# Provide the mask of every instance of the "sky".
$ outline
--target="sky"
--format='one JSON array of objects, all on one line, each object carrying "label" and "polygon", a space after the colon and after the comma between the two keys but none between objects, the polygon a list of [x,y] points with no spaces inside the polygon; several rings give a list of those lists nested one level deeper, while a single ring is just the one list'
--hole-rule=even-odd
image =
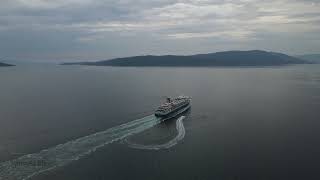
[{"label": "sky", "polygon": [[320,53],[320,0],[315,0],[0,0],[0,59],[52,61],[102,60],[111,58],[150,54],[157,55],[171,54],[183,55],[233,50],[248,50],[257,49],[280,52],[291,55]]}]

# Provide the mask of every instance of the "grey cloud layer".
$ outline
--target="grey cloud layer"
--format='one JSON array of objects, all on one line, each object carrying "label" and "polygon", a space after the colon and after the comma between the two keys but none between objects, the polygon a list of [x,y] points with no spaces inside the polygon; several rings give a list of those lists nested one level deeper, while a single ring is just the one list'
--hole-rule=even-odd
[{"label": "grey cloud layer", "polygon": [[3,0],[0,7],[0,54],[13,58],[74,59],[89,58],[96,59],[141,54],[190,54],[200,52],[205,52],[234,49],[252,49],[256,48],[286,52],[290,54],[319,51],[320,39],[319,35],[320,29],[320,3],[316,0],[184,0],[58,0]]}]

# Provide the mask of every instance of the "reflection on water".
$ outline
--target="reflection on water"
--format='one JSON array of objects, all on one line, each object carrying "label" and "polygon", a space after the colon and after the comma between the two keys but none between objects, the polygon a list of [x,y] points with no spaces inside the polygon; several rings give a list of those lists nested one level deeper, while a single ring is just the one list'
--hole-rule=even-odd
[{"label": "reflection on water", "polygon": [[[78,161],[32,178],[42,180],[87,180],[114,179],[118,180],[135,179],[175,180],[180,179],[217,179],[226,180],[234,178],[248,180],[265,179],[280,180],[320,179],[318,171],[320,145],[319,144],[320,130],[319,112],[320,102],[320,65],[285,66],[276,68],[131,68],[70,66],[30,66],[26,67],[20,66],[0,70],[1,93],[0,100],[0,173],[4,180],[27,176],[53,165],[63,165],[76,159],[98,145],[120,138],[125,139],[133,132],[137,134],[128,140],[138,145],[161,145],[174,140],[182,129],[182,124],[186,131],[185,138],[170,149],[156,151],[140,150],[134,149],[122,144],[113,143]],[[152,120],[130,123],[131,120],[151,115],[164,95],[174,96],[184,94],[193,97],[191,114],[181,121],[171,120],[158,124]],[[119,131],[110,131],[104,136],[91,136],[96,132],[103,132],[113,127],[117,127]],[[72,140],[89,135],[76,141]]]}]

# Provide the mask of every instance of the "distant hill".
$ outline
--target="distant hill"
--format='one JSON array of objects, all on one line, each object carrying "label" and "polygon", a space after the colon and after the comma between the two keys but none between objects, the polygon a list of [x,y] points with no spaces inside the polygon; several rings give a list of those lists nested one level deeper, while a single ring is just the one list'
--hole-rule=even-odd
[{"label": "distant hill", "polygon": [[296,57],[298,58],[309,61],[315,63],[320,63],[320,54],[311,54],[307,55],[301,55]]},{"label": "distant hill", "polygon": [[0,67],[10,66],[14,66],[14,65],[3,63],[0,62]]},{"label": "distant hill", "polygon": [[108,60],[93,62],[64,63],[63,65],[84,65],[107,66],[172,66],[199,67],[222,66],[271,66],[293,64],[305,64],[309,62],[303,60],[283,54],[279,53],[269,52],[257,50],[253,50],[251,51],[231,51],[221,52],[206,54],[202,54],[186,56],[164,55],[166,56],[154,56],[150,55],[144,56],[137,56],[133,57],[119,58]]}]

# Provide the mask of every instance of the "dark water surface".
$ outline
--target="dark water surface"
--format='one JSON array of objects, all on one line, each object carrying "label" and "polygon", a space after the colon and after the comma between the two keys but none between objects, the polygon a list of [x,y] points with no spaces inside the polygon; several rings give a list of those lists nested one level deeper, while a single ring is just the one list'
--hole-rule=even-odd
[{"label": "dark water surface", "polygon": [[[74,161],[34,177],[32,179],[60,180],[151,179],[219,179],[223,180],[248,179],[320,179],[320,130],[320,65],[305,65],[270,68],[131,68],[68,66],[58,66],[57,65],[26,65],[0,69],[0,159],[2,163],[61,144],[86,136],[115,127],[151,115],[160,102],[166,95],[173,96],[181,94],[192,96],[192,108],[181,122],[175,119],[154,126],[135,127],[143,131],[130,137],[131,129],[120,140],[106,145]],[[171,142],[180,135],[174,145],[161,149],[142,149],[132,145],[140,144],[144,147]],[[34,166],[32,162],[22,166]],[[89,140],[95,142],[95,138]]]}]

